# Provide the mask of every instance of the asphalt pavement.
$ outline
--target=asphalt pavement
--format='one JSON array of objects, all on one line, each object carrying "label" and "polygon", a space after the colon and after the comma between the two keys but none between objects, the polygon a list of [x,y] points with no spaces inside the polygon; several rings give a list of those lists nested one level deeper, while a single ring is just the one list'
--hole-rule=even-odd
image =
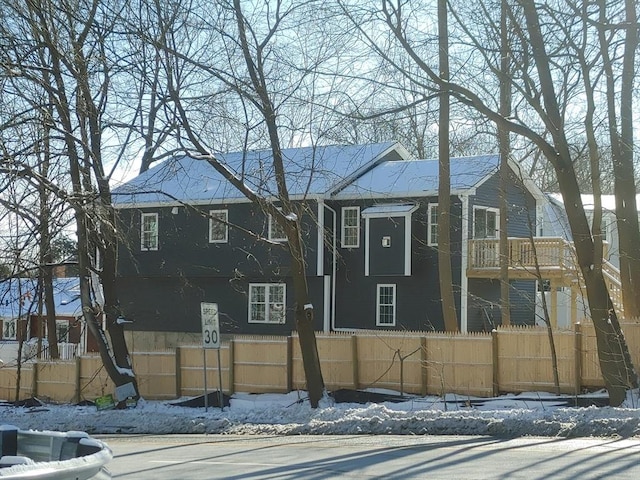
[{"label": "asphalt pavement", "polygon": [[457,436],[389,436],[383,435],[339,436],[264,436],[209,435],[119,436],[96,436],[111,447],[115,457],[108,467],[115,479],[139,480],[266,479],[475,479],[601,479],[605,478],[640,479],[640,438],[621,439],[609,438],[532,438],[504,439],[489,437]]}]

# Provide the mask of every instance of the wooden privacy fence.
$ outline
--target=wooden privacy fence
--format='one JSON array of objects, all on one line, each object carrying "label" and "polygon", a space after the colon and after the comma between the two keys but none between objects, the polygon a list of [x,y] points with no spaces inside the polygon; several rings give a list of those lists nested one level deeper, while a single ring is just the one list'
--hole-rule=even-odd
[{"label": "wooden privacy fence", "polygon": [[[441,395],[449,393],[486,397],[505,392],[554,391],[554,385],[549,342],[546,329],[533,327],[502,327],[491,333],[460,334],[413,332],[370,332],[317,334],[317,342],[324,380],[328,391],[343,388],[386,388],[406,393]],[[222,388],[225,392],[279,393],[306,388],[300,348],[296,337],[235,336],[223,342],[220,353]],[[206,358],[208,391],[218,390],[218,356],[215,350],[203,350],[200,346],[189,345],[166,351],[132,352],[132,359],[141,394],[146,399],[171,399],[202,394],[204,389],[204,354]],[[83,356],[71,361],[40,361],[22,365],[19,398],[37,397],[58,402],[77,402],[83,399],[93,399],[114,390],[98,356]],[[557,330],[553,332],[557,355],[560,389],[564,393],[578,393],[587,388],[604,387],[598,362],[594,327],[586,324],[575,326],[573,330]],[[15,400],[18,374],[16,368],[0,367],[0,399]],[[634,365],[640,365],[640,321],[622,323]]]}]

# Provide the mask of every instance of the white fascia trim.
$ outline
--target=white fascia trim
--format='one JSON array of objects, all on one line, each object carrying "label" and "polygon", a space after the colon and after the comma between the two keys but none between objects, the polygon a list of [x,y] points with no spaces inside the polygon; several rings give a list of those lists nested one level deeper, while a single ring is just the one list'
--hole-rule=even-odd
[{"label": "white fascia trim", "polygon": [[323,298],[324,302],[323,309],[323,331],[328,334],[331,330],[331,304],[332,290],[331,286],[332,278],[330,275],[325,275],[323,279],[323,292],[324,296]]},{"label": "white fascia trim", "polygon": [[411,246],[412,240],[412,217],[411,213],[416,210],[412,210],[412,212],[405,215],[405,255],[404,276],[411,276],[412,252]]},{"label": "white fascia trim", "polygon": [[364,253],[365,257],[364,268],[364,274],[367,278],[369,275],[369,241],[370,221],[370,217],[365,217],[365,238]]},{"label": "white fascia trim", "polygon": [[462,225],[461,264],[460,294],[461,296],[460,303],[460,315],[461,323],[460,328],[462,333],[467,333],[468,329],[468,279],[467,275],[468,261],[469,237],[469,196],[465,195],[460,195],[462,211]]},{"label": "white fascia trim", "polygon": [[[510,156],[507,158],[507,163],[510,169],[518,179],[522,181],[525,187],[534,198],[538,201],[545,201],[546,199],[544,193],[535,183],[528,174],[524,172],[522,166]],[[499,163],[496,171],[489,174],[480,180],[475,186],[476,189],[483,184],[490,178],[500,172],[500,163]]]},{"label": "white fascia trim", "polygon": [[[181,206],[210,206],[231,204],[254,203],[245,197],[234,197],[232,198],[217,198],[194,200],[187,199],[178,201],[174,200],[170,200],[165,202],[136,202],[114,203],[113,206],[116,209],[131,209],[154,208]],[[324,195],[293,195],[289,197],[291,201],[300,201],[311,200],[320,201],[324,200]],[[275,197],[264,198],[265,200],[275,203],[280,201]],[[129,195],[136,195],[134,194],[126,194]]]},{"label": "white fascia trim", "polygon": [[155,208],[161,208],[179,206],[209,206],[245,203],[251,203],[247,198],[226,198],[224,199],[196,200],[157,202],[141,202],[121,203],[117,203],[113,205],[115,209],[132,209]]},{"label": "white fascia trim", "polygon": [[325,218],[324,209],[324,200],[318,200],[317,203],[317,259],[317,267],[316,276],[324,276],[324,233],[325,229],[324,222]]},{"label": "white fascia trim", "polygon": [[[437,190],[435,191],[418,191],[377,193],[379,192],[369,192],[345,194],[340,193],[331,196],[331,200],[342,201],[365,200],[392,200],[411,198],[434,197],[438,196]],[[475,187],[471,188],[461,190],[455,189],[451,191],[451,196],[470,195],[475,195],[476,191]]]},{"label": "white fascia trim", "polygon": [[524,172],[522,167],[517,161],[510,157],[509,157],[507,162],[509,166],[516,176],[518,178],[522,181],[527,189],[536,200],[536,201],[543,202],[548,201],[544,193],[535,183],[528,174]]}]

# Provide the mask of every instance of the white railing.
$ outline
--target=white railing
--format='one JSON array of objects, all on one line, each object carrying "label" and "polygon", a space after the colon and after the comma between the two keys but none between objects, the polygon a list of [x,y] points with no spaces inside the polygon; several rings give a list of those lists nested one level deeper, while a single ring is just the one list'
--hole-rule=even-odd
[{"label": "white railing", "polygon": [[[530,238],[508,238],[508,267],[512,269],[530,270],[532,274],[535,274],[537,264],[543,273],[555,270],[569,274],[574,280],[581,281],[582,276],[576,264],[573,244],[560,237],[533,237],[533,243]],[[500,268],[499,239],[475,239],[469,241],[469,269],[495,269]],[[614,308],[619,316],[623,316],[622,290],[619,270],[607,260],[603,260],[602,271]],[[603,244],[603,253],[605,256],[608,245]]]},{"label": "white railing", "polygon": [[[38,348],[37,339],[33,338],[24,344],[23,349],[23,359],[33,359],[37,358],[48,360],[50,357],[48,342],[44,341],[42,342],[41,353],[39,357],[38,356]],[[58,343],[59,360],[71,360],[77,357],[80,344],[64,342]]]},{"label": "white railing", "polygon": [[[521,268],[535,270],[536,264],[542,268],[573,268],[570,243],[559,237],[535,237],[533,245],[530,238],[508,238],[508,267],[513,268]],[[487,268],[500,268],[499,239],[475,239],[469,241],[469,267],[478,269]]]},{"label": "white railing", "polygon": [[613,306],[616,312],[619,317],[624,317],[624,313],[622,292],[620,272],[614,265],[603,259],[602,271]]}]

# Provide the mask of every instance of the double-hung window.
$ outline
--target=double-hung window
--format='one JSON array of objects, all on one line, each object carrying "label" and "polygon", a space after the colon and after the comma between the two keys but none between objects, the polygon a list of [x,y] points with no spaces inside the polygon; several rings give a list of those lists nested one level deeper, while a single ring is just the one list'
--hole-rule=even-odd
[{"label": "double-hung window", "polygon": [[287,237],[284,229],[270,213],[268,219],[268,239],[272,241],[283,242],[287,240]]},{"label": "double-hung window", "polygon": [[341,234],[341,244],[343,248],[359,248],[360,226],[360,207],[354,206],[356,207],[343,207],[341,211],[342,215]]},{"label": "double-hung window", "polygon": [[498,220],[499,212],[496,208],[474,207],[473,238],[477,239],[490,238],[498,238]]},{"label": "double-hung window", "polygon": [[395,326],[396,322],[396,284],[378,284],[377,287],[376,312],[376,326]]},{"label": "double-hung window", "polygon": [[56,320],[56,337],[59,343],[66,343],[70,342],[69,336],[70,326],[69,322],[65,320]]},{"label": "double-hung window", "polygon": [[428,210],[428,215],[427,240],[429,246],[438,246],[438,204],[430,204]]},{"label": "double-hung window", "polygon": [[284,324],[286,317],[285,312],[286,284],[249,284],[249,323]]},{"label": "double-hung window", "polygon": [[141,218],[141,251],[153,251],[158,250],[158,213],[142,213]]},{"label": "double-hung window", "polygon": [[211,210],[209,213],[209,243],[228,243],[228,210]]},{"label": "double-hung window", "polygon": [[2,338],[5,340],[16,340],[17,336],[16,319],[4,319],[2,322]]}]

